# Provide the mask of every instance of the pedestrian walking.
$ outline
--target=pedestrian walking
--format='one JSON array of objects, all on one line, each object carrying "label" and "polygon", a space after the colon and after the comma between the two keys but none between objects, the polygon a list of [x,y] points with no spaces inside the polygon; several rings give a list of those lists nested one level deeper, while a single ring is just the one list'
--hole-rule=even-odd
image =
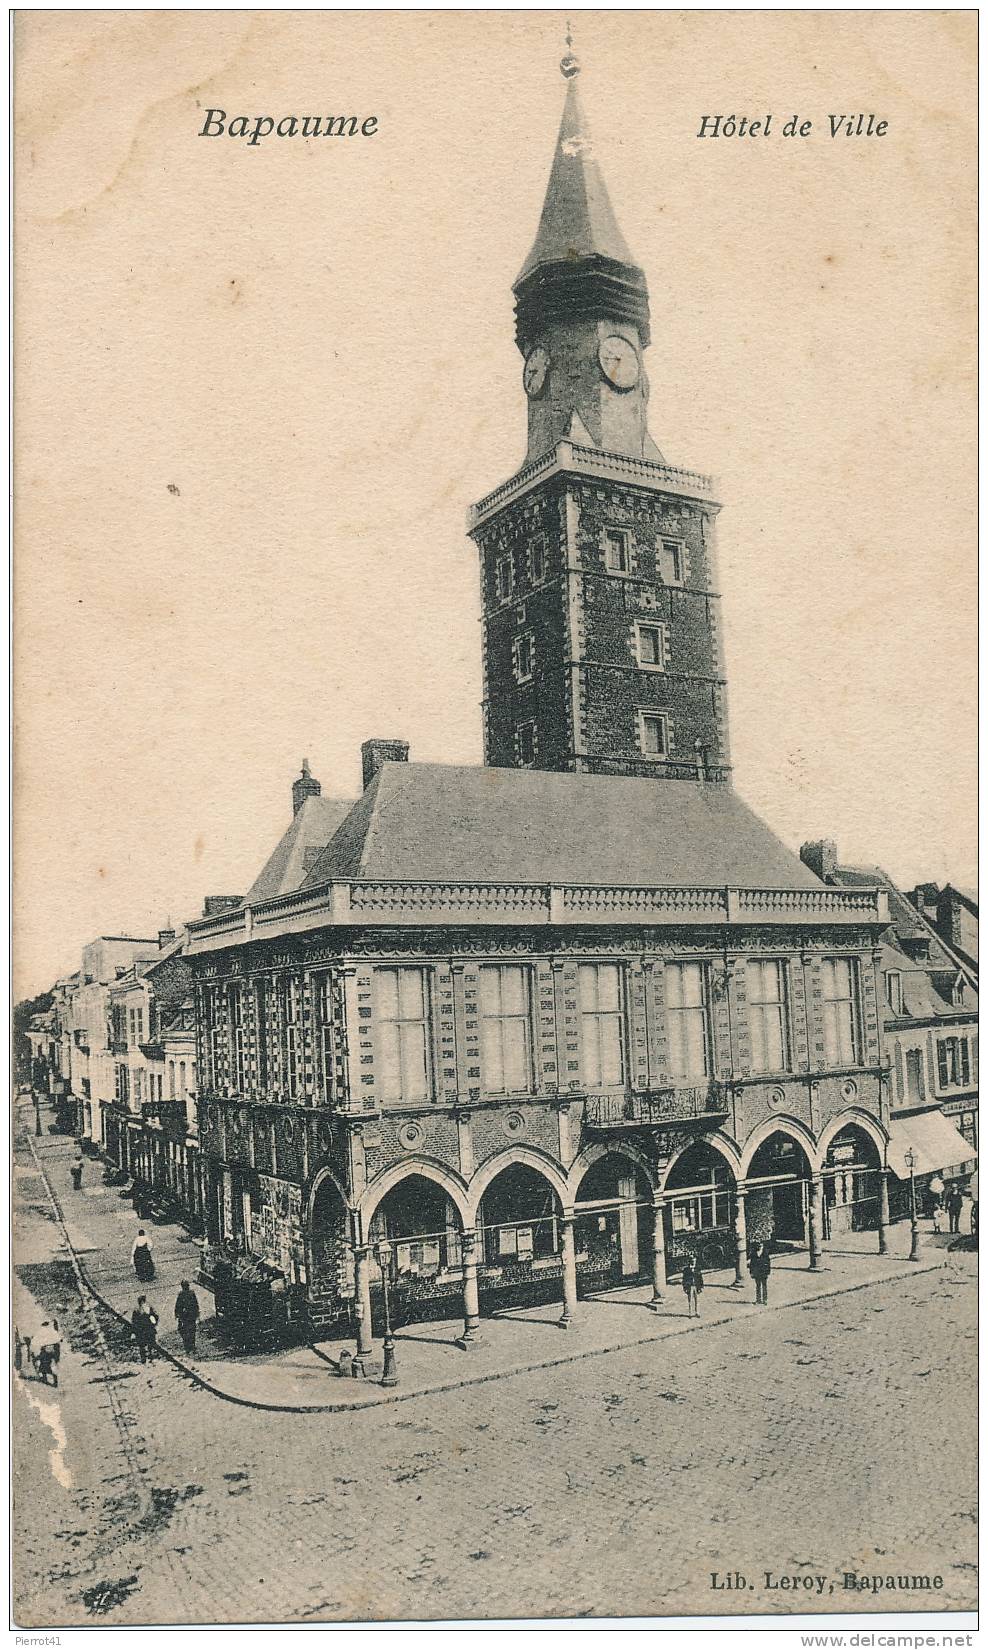
[{"label": "pedestrian walking", "polygon": [[138,1297],[137,1305],[131,1317],[132,1330],[139,1350],[142,1363],[153,1363],[156,1351],[158,1316],[154,1308],[148,1301],[145,1295]]},{"label": "pedestrian walking", "polygon": [[755,1243],[749,1257],[749,1269],[756,1285],[756,1304],[768,1304],[768,1281],[771,1269],[771,1258],[767,1245],[760,1241]]},{"label": "pedestrian walking", "polygon": [[73,1189],[77,1191],[81,1189],[84,1163],[81,1155],[78,1155],[76,1160],[71,1169],[71,1174]]},{"label": "pedestrian walking", "polygon": [[132,1249],[132,1259],[138,1280],[144,1282],[152,1281],[156,1277],[151,1245],[143,1228],[139,1230]]},{"label": "pedestrian walking", "polygon": [[60,1361],[61,1345],[61,1336],[57,1319],[44,1321],[38,1334],[37,1369],[44,1385],[49,1385],[49,1376],[53,1385],[57,1387],[59,1383],[57,1370],[54,1366]]},{"label": "pedestrian walking", "polygon": [[954,1234],[959,1234],[960,1226],[960,1219],[964,1200],[962,1190],[958,1183],[953,1182],[948,1192],[946,1201],[949,1220],[949,1233]]},{"label": "pedestrian walking", "polygon": [[198,1299],[187,1280],[182,1280],[180,1290],[176,1298],[174,1310],[180,1336],[185,1351],[191,1353],[195,1351],[197,1325],[200,1315]]},{"label": "pedestrian walking", "polygon": [[684,1266],[682,1277],[682,1287],[687,1299],[689,1317],[699,1316],[699,1295],[704,1286],[702,1270],[698,1257],[688,1257]]}]

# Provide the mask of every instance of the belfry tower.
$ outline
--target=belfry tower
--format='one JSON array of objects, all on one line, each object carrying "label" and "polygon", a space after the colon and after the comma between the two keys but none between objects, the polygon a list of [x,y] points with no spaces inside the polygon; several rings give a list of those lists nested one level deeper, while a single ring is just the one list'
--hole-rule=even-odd
[{"label": "belfry tower", "polygon": [[714,535],[717,506],[708,477],[668,466],[647,429],[648,381],[643,357],[651,339],[647,284],[621,233],[593,150],[578,88],[579,62],[569,51],[560,65],[568,89],[539,230],[515,284],[516,339],[524,361],[522,380],[528,408],[528,447],[524,467],[472,509],[468,528],[480,552],[484,647],[484,729],[486,765],[616,775],[724,781],[730,775],[725,681],[721,654]]}]

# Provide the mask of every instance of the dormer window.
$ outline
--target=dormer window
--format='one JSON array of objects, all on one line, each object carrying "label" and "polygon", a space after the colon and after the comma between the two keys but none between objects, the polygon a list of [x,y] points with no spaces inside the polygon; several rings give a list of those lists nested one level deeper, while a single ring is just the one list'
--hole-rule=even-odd
[{"label": "dormer window", "polygon": [[886,994],[888,1005],[892,1013],[898,1016],[902,1014],[903,1008],[902,976],[900,971],[888,971],[886,975]]},{"label": "dormer window", "polygon": [[959,977],[953,989],[952,997],[954,1006],[959,1006],[963,1005],[965,998],[965,981]]}]

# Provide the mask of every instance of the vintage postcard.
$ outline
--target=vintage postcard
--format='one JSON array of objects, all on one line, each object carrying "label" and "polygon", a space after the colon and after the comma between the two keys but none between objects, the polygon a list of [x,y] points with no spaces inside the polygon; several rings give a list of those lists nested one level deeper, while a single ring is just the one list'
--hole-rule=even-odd
[{"label": "vintage postcard", "polygon": [[15,704],[13,1618],[27,1646],[56,1628],[654,1618],[654,1622],[973,1621],[976,1607],[976,1280],[978,1229],[978,904],[975,838],[975,11],[288,11],[24,10],[15,13]]}]

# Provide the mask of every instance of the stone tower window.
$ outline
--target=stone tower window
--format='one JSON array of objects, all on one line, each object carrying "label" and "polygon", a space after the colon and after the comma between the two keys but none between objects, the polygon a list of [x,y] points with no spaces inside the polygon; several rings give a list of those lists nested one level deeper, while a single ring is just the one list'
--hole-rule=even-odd
[{"label": "stone tower window", "polygon": [[685,561],[683,544],[679,539],[664,538],[659,541],[659,569],[664,583],[678,585],[683,583]]},{"label": "stone tower window", "polygon": [[534,722],[529,721],[521,724],[518,729],[516,739],[519,766],[530,767],[534,765],[537,749],[536,731]]},{"label": "stone tower window", "polygon": [[513,585],[513,575],[512,560],[510,556],[506,556],[499,559],[496,564],[496,587],[498,598],[502,600],[509,599],[512,593]]},{"label": "stone tower window", "polygon": [[642,669],[664,670],[667,658],[667,643],[665,627],[660,624],[640,624],[636,625],[637,658]]},{"label": "stone tower window", "polygon": [[624,529],[609,528],[604,531],[604,557],[607,571],[614,573],[628,573],[630,565],[630,552],[629,535]]},{"label": "stone tower window", "polygon": [[656,713],[639,711],[639,737],[642,754],[648,759],[657,760],[666,757],[668,753],[668,725],[666,716]]},{"label": "stone tower window", "polygon": [[534,639],[531,632],[527,632],[517,638],[514,645],[514,665],[516,681],[520,684],[531,681],[534,668]]},{"label": "stone tower window", "polygon": [[533,540],[530,547],[530,579],[533,586],[541,583],[545,577],[546,557],[546,547],[544,537],[540,535]]}]

